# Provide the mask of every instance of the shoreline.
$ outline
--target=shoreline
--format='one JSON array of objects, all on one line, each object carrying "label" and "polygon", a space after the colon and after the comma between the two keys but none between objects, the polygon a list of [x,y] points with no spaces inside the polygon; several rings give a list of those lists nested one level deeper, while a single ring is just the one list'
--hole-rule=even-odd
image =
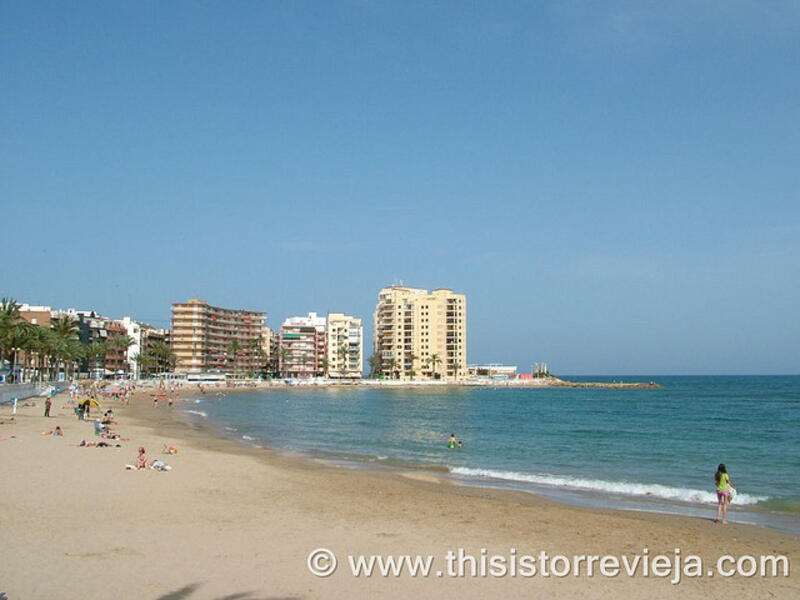
[{"label": "shoreline", "polygon": [[[568,507],[675,516],[696,519],[707,519],[716,512],[716,505],[639,495],[626,496],[598,489],[560,487],[555,485],[537,484],[488,475],[473,476],[445,465],[418,463],[396,457],[365,454],[343,450],[302,450],[271,443],[263,438],[254,438],[209,419],[207,413],[193,404],[184,404],[170,417],[178,423],[232,442],[244,448],[262,450],[272,454],[323,465],[328,468],[342,468],[360,472],[378,471],[408,478],[417,474],[434,474],[441,482],[464,487],[528,494],[540,499]],[[734,505],[732,513],[736,523],[791,535],[800,535],[800,520],[795,513],[778,512],[755,505]],[[201,398],[189,390],[185,395],[195,400]],[[467,469],[472,470],[492,472],[492,469]]]},{"label": "shoreline", "polygon": [[[339,572],[326,580],[309,575],[306,565],[307,552],[320,546],[343,552],[441,553],[452,547],[506,549],[510,547],[566,553],[634,553],[644,549],[672,554],[675,547],[711,559],[721,554],[783,553],[793,561],[800,558],[800,537],[737,523],[723,527],[704,519],[659,514],[576,507],[539,498],[529,493],[459,485],[433,473],[404,473],[342,469],[209,433],[210,428],[189,424],[163,406],[153,410],[147,394],[138,393],[129,407],[116,407],[120,433],[129,438],[120,449],[77,448],[75,442],[91,436],[91,424],[78,422],[63,406],[64,395],[56,397],[56,418],[43,419],[39,406],[22,408],[12,426],[7,407],[0,408],[0,474],[9,487],[0,514],[9,543],[0,554],[8,573],[0,585],[10,598],[44,597],[81,598],[88,596],[161,597],[186,590],[186,597],[209,598],[244,592],[244,598],[283,595],[308,598],[394,597],[441,597],[442,591],[473,599],[497,593],[514,597],[528,596],[535,590],[554,598],[591,597],[668,597],[673,590],[664,580],[645,578],[536,580],[375,578],[368,581]],[[797,590],[797,577],[722,580],[725,594],[789,596]],[[162,458],[158,448],[165,443],[178,445],[179,454],[163,458],[174,467],[169,473],[123,471],[123,465],[134,458],[136,445],[147,445],[152,457]],[[683,580],[680,591],[687,597],[708,599],[710,579]],[[102,582],[82,572],[88,558],[102,562]],[[65,429],[65,438],[42,437],[40,429],[58,423]]]}]

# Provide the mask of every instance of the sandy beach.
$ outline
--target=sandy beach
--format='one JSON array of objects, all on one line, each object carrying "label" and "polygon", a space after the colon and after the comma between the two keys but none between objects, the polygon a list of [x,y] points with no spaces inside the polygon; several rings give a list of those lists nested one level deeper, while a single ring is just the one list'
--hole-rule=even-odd
[{"label": "sandy beach", "polygon": [[[180,406],[154,408],[146,397],[139,394],[127,408],[115,405],[122,448],[79,448],[81,439],[96,441],[91,423],[77,421],[63,394],[55,399],[52,418],[43,418],[41,399],[32,407],[21,407],[12,420],[10,407],[0,407],[0,533],[0,590],[9,600],[51,598],[261,599],[266,598],[484,598],[488,597],[595,598],[788,598],[800,595],[799,577],[685,577],[675,585],[667,578],[638,575],[559,577],[437,576],[449,551],[463,550],[473,555],[524,555],[603,555],[666,554],[699,555],[707,571],[721,555],[786,555],[792,564],[800,558],[800,537],[750,526],[714,524],[712,506],[707,519],[572,507],[550,502],[527,493],[463,487],[438,475],[436,471],[399,472],[337,468],[224,439],[174,418]],[[347,555],[433,555],[435,571],[429,576],[353,576]],[[316,548],[328,548],[338,556],[338,569],[328,577],[315,577],[309,570],[306,557]],[[164,460],[173,467],[170,472],[124,470],[140,445],[147,447],[149,458]],[[62,438],[42,434],[58,425],[65,431]],[[178,455],[162,454],[165,443],[178,447]]]}]

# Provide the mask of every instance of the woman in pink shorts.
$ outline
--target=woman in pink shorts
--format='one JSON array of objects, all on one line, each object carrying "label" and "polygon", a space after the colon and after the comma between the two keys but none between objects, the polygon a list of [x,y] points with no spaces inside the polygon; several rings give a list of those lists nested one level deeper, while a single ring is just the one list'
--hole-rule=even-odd
[{"label": "woman in pink shorts", "polygon": [[727,518],[728,508],[731,498],[731,490],[735,489],[727,471],[725,464],[719,464],[714,477],[716,486],[718,505],[717,517],[715,523],[721,520],[723,524],[727,524]]}]

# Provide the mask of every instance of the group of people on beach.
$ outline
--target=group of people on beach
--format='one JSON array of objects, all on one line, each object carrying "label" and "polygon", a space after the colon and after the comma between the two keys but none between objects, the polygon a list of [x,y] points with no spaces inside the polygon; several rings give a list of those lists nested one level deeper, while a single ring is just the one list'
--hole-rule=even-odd
[{"label": "group of people on beach", "polygon": [[[120,441],[127,441],[122,436],[110,427],[117,424],[116,415],[113,408],[107,408],[100,417],[94,419],[93,424],[94,435],[101,439],[95,440],[81,440],[77,447],[90,448],[96,448],[121,447]],[[70,398],[67,404],[73,404],[78,400],[74,408],[79,420],[86,421],[93,406],[99,408],[97,398],[99,391],[98,387],[93,384],[88,387],[76,385],[70,387]],[[172,468],[160,459],[149,460],[144,447],[140,445],[137,457],[133,465],[126,465],[126,469],[152,469],[162,471],[168,471]],[[117,390],[102,393],[109,400],[115,400],[123,405],[128,403],[134,388],[133,384],[124,384]],[[46,398],[44,416],[49,418],[52,405],[52,397],[56,394],[51,394]],[[64,432],[58,424],[53,430],[42,432],[51,436],[64,437]],[[164,454],[176,455],[178,451],[175,446],[164,444]],[[163,382],[159,388],[159,393],[167,394]],[[172,401],[170,397],[170,406]]]},{"label": "group of people on beach", "polygon": [[171,383],[168,394],[164,381],[160,381],[157,392],[153,396],[153,404],[154,408],[158,408],[159,400],[166,400],[170,408],[172,407],[174,402],[173,397],[176,391],[175,385]]}]

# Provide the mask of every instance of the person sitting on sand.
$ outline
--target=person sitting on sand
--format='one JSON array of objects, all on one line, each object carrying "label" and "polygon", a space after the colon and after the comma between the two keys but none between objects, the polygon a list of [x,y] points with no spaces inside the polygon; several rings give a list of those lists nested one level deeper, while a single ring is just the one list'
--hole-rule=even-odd
[{"label": "person sitting on sand", "polygon": [[727,524],[728,507],[731,500],[731,492],[735,490],[731,481],[725,464],[720,463],[714,477],[716,486],[718,504],[717,517],[715,522],[719,523],[721,518],[723,524]]},{"label": "person sitting on sand", "polygon": [[56,426],[52,433],[53,436],[59,436],[63,437],[63,432],[60,426]]},{"label": "person sitting on sand", "polygon": [[100,421],[100,419],[95,419],[94,424],[94,429],[95,435],[101,435],[110,432],[109,428]]},{"label": "person sitting on sand", "polygon": [[135,465],[137,469],[144,469],[148,467],[148,462],[145,448],[141,445],[138,450],[138,454]]}]

